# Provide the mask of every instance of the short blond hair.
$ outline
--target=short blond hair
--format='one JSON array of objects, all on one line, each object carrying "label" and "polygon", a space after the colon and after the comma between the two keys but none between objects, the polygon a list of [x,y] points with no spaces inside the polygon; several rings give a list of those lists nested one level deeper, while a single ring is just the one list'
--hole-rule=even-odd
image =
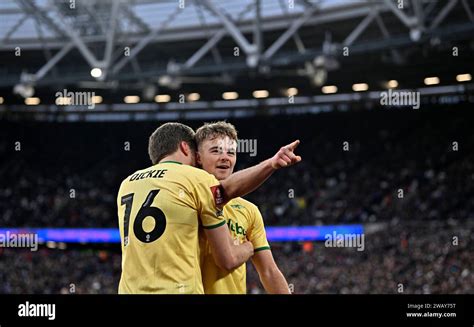
[{"label": "short blond hair", "polygon": [[195,135],[195,139],[198,147],[203,142],[206,140],[211,140],[217,137],[223,137],[227,136],[231,139],[237,142],[238,138],[238,133],[234,125],[230,123],[223,121],[217,121],[219,122],[207,123],[202,126],[198,128]]}]

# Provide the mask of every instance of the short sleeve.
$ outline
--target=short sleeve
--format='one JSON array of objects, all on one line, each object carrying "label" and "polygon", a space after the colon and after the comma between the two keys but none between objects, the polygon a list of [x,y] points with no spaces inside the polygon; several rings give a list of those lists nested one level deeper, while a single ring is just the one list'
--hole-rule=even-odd
[{"label": "short sleeve", "polygon": [[223,194],[221,186],[218,180],[212,175],[204,171],[200,172],[194,185],[194,189],[197,209],[201,222],[203,228],[209,229],[218,227],[224,225],[225,221],[222,210],[218,207],[223,203]]},{"label": "short sleeve", "polygon": [[252,227],[248,235],[248,240],[253,243],[254,249],[254,253],[262,250],[269,250],[270,248],[269,244],[267,240],[266,233],[262,216],[259,210],[256,206],[252,206],[251,213],[253,218],[253,222]]}]

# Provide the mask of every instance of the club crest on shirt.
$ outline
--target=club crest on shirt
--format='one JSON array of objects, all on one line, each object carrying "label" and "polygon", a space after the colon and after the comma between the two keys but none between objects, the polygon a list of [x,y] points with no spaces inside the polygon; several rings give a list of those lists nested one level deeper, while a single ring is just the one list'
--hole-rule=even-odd
[{"label": "club crest on shirt", "polygon": [[210,187],[211,192],[213,195],[216,205],[220,205],[224,203],[224,199],[222,190],[221,189],[221,185],[218,185]]},{"label": "club crest on shirt", "polygon": [[243,209],[245,208],[243,205],[239,204],[231,204],[230,206],[233,208],[240,209],[238,210]]}]

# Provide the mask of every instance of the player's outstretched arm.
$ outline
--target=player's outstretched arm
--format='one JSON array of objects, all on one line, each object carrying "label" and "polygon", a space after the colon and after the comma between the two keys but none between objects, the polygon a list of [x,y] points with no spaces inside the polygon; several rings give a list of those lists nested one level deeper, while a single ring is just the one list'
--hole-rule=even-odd
[{"label": "player's outstretched arm", "polygon": [[284,167],[288,167],[301,161],[301,157],[295,154],[294,151],[300,142],[299,139],[283,147],[281,147],[277,153],[272,157],[256,165],[234,173],[226,179],[221,181],[221,185],[224,192],[224,201],[226,202],[233,198],[243,196],[255,190],[276,170]]},{"label": "player's outstretched arm", "polygon": [[252,261],[259,275],[261,281],[267,293],[272,294],[291,294],[288,284],[284,276],[281,272],[277,266],[275,262],[271,250],[262,250],[264,251],[259,251],[253,256]]},{"label": "player's outstretched arm", "polygon": [[254,248],[251,242],[247,241],[241,244],[234,244],[229,232],[227,225],[223,225],[213,229],[204,229],[216,264],[222,269],[230,271],[238,267],[247,261],[254,253]]}]

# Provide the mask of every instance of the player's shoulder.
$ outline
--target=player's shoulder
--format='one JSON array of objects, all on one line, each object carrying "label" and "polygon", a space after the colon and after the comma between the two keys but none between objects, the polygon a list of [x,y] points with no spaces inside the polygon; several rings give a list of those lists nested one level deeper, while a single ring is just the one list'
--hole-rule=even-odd
[{"label": "player's shoulder", "polygon": [[150,170],[153,166],[149,167],[148,167],[141,169],[137,170],[133,172],[123,179],[121,183],[121,186],[130,181],[133,180],[133,177],[145,172],[148,170]]},{"label": "player's shoulder", "polygon": [[233,208],[238,209],[245,209],[249,211],[251,213],[259,213],[259,211],[258,206],[251,202],[241,197],[239,197],[231,200],[228,204],[229,205]]},{"label": "player's shoulder", "polygon": [[137,170],[125,177],[120,183],[118,190],[118,198],[119,198],[125,193],[129,192],[131,183],[131,180],[134,175],[138,174],[143,170]]},{"label": "player's shoulder", "polygon": [[183,167],[183,172],[187,177],[191,179],[195,182],[206,181],[210,179],[215,180],[215,177],[204,170],[193,166],[187,165],[182,165]]},{"label": "player's shoulder", "polygon": [[233,199],[225,206],[229,205],[233,210],[240,211],[248,220],[249,226],[263,226],[263,218],[261,213],[258,207],[253,203],[243,198],[240,197]]}]

